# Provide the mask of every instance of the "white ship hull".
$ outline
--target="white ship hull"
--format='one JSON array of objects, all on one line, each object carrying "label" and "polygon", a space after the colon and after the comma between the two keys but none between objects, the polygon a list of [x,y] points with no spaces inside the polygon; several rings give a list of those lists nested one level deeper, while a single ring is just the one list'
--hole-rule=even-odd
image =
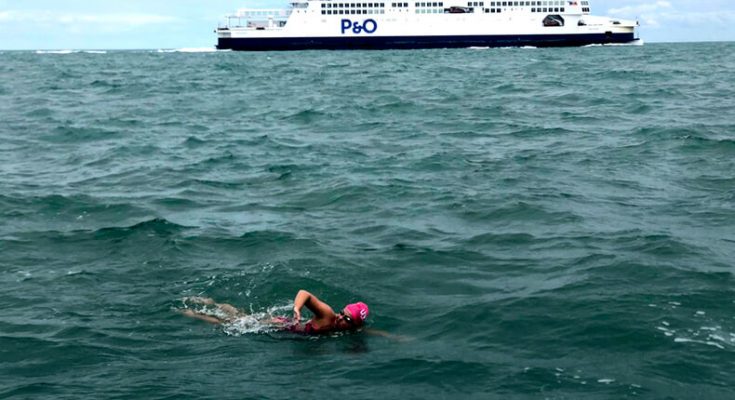
[{"label": "white ship hull", "polygon": [[[350,3],[311,0],[303,3],[294,3],[291,10],[240,10],[238,14],[229,18],[228,25],[218,29],[218,48],[237,50],[365,49],[388,49],[525,46],[550,47],[613,43],[625,43],[634,41],[637,22],[590,16],[577,1],[468,2],[462,3],[430,2],[374,3],[370,2]],[[537,4],[554,4],[556,7],[536,7]]]}]

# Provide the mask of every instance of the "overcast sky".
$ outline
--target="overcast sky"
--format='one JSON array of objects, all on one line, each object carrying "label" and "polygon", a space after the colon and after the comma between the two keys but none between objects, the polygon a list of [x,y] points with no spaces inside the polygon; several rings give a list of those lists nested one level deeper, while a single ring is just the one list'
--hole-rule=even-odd
[{"label": "overcast sky", "polygon": [[[237,0],[0,0],[0,49],[135,49],[196,48],[213,47],[216,41],[213,31],[224,15],[242,7],[285,7],[289,1],[267,0],[242,1]],[[593,14],[635,19],[641,21],[640,36],[645,42],[735,41],[735,0],[591,0]]]}]

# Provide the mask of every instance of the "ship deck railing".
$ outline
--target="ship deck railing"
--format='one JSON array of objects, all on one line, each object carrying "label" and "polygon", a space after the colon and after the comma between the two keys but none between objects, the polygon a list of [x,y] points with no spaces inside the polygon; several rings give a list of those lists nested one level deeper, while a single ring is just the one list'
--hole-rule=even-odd
[{"label": "ship deck railing", "polygon": [[234,28],[252,28],[269,26],[274,27],[284,26],[292,12],[292,9],[239,9],[236,13],[225,17],[225,26],[220,25],[218,29],[223,30]]}]

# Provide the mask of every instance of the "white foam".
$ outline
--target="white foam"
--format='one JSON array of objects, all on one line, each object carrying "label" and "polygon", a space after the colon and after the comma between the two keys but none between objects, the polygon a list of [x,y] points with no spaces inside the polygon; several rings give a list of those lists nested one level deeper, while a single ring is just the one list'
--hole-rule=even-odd
[{"label": "white foam", "polygon": [[714,334],[710,335],[709,334],[708,339],[710,339],[715,340],[723,342],[727,342],[727,341],[724,337]]},{"label": "white foam", "polygon": [[642,46],[644,45],[644,41],[640,39],[629,42],[623,43],[616,43],[592,44],[586,45],[583,47],[612,47],[633,46]]},{"label": "white foam", "polygon": [[88,51],[84,51],[84,53],[91,54],[107,54],[107,51],[99,50],[86,50]]},{"label": "white foam", "polygon": [[716,327],[712,327],[702,326],[704,327],[700,327],[700,330],[711,331],[716,331],[717,329]]},{"label": "white foam", "polygon": [[244,334],[253,334],[266,333],[275,330],[273,325],[262,322],[265,316],[255,315],[246,315],[248,316],[241,317],[229,323],[223,325],[223,329],[226,334],[233,336],[240,336]]},{"label": "white foam", "polygon": [[657,327],[657,329],[663,331],[666,336],[668,337],[673,336],[673,334],[676,332],[666,327]]},{"label": "white foam", "polygon": [[718,343],[710,341],[703,341],[685,338],[676,338],[673,340],[677,343],[692,343],[703,344],[716,347],[724,350],[724,346],[723,346]]},{"label": "white foam", "polygon": [[218,52],[231,51],[229,50],[218,50],[213,47],[185,47],[178,49],[159,49],[155,51],[158,53],[214,53]]},{"label": "white foam", "polygon": [[72,54],[77,52],[79,51],[69,50],[38,50],[37,49],[36,54]]},{"label": "white foam", "polygon": [[213,47],[210,47],[206,48],[184,48],[178,49],[179,52],[188,53],[204,53],[215,52],[218,50],[217,49]]},{"label": "white foam", "polygon": [[598,379],[597,383],[610,384],[616,381],[614,380],[616,379],[606,378],[601,378],[603,379]]},{"label": "white foam", "polygon": [[158,49],[157,52],[160,53],[213,53],[219,51],[215,48],[211,47],[205,48],[190,48],[168,49]]}]

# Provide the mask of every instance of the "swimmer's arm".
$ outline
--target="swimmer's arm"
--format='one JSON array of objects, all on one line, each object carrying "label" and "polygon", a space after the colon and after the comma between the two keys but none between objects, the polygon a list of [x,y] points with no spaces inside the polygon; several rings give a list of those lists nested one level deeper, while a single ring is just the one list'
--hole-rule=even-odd
[{"label": "swimmer's arm", "polygon": [[301,309],[305,306],[315,315],[315,319],[320,320],[334,315],[334,312],[331,307],[306,290],[300,290],[297,294],[294,300],[294,320],[299,321],[301,317]]},{"label": "swimmer's arm", "polygon": [[182,310],[182,314],[188,317],[201,320],[209,323],[216,324],[220,324],[224,322],[220,319],[213,316],[197,313],[196,311],[189,309]]}]

